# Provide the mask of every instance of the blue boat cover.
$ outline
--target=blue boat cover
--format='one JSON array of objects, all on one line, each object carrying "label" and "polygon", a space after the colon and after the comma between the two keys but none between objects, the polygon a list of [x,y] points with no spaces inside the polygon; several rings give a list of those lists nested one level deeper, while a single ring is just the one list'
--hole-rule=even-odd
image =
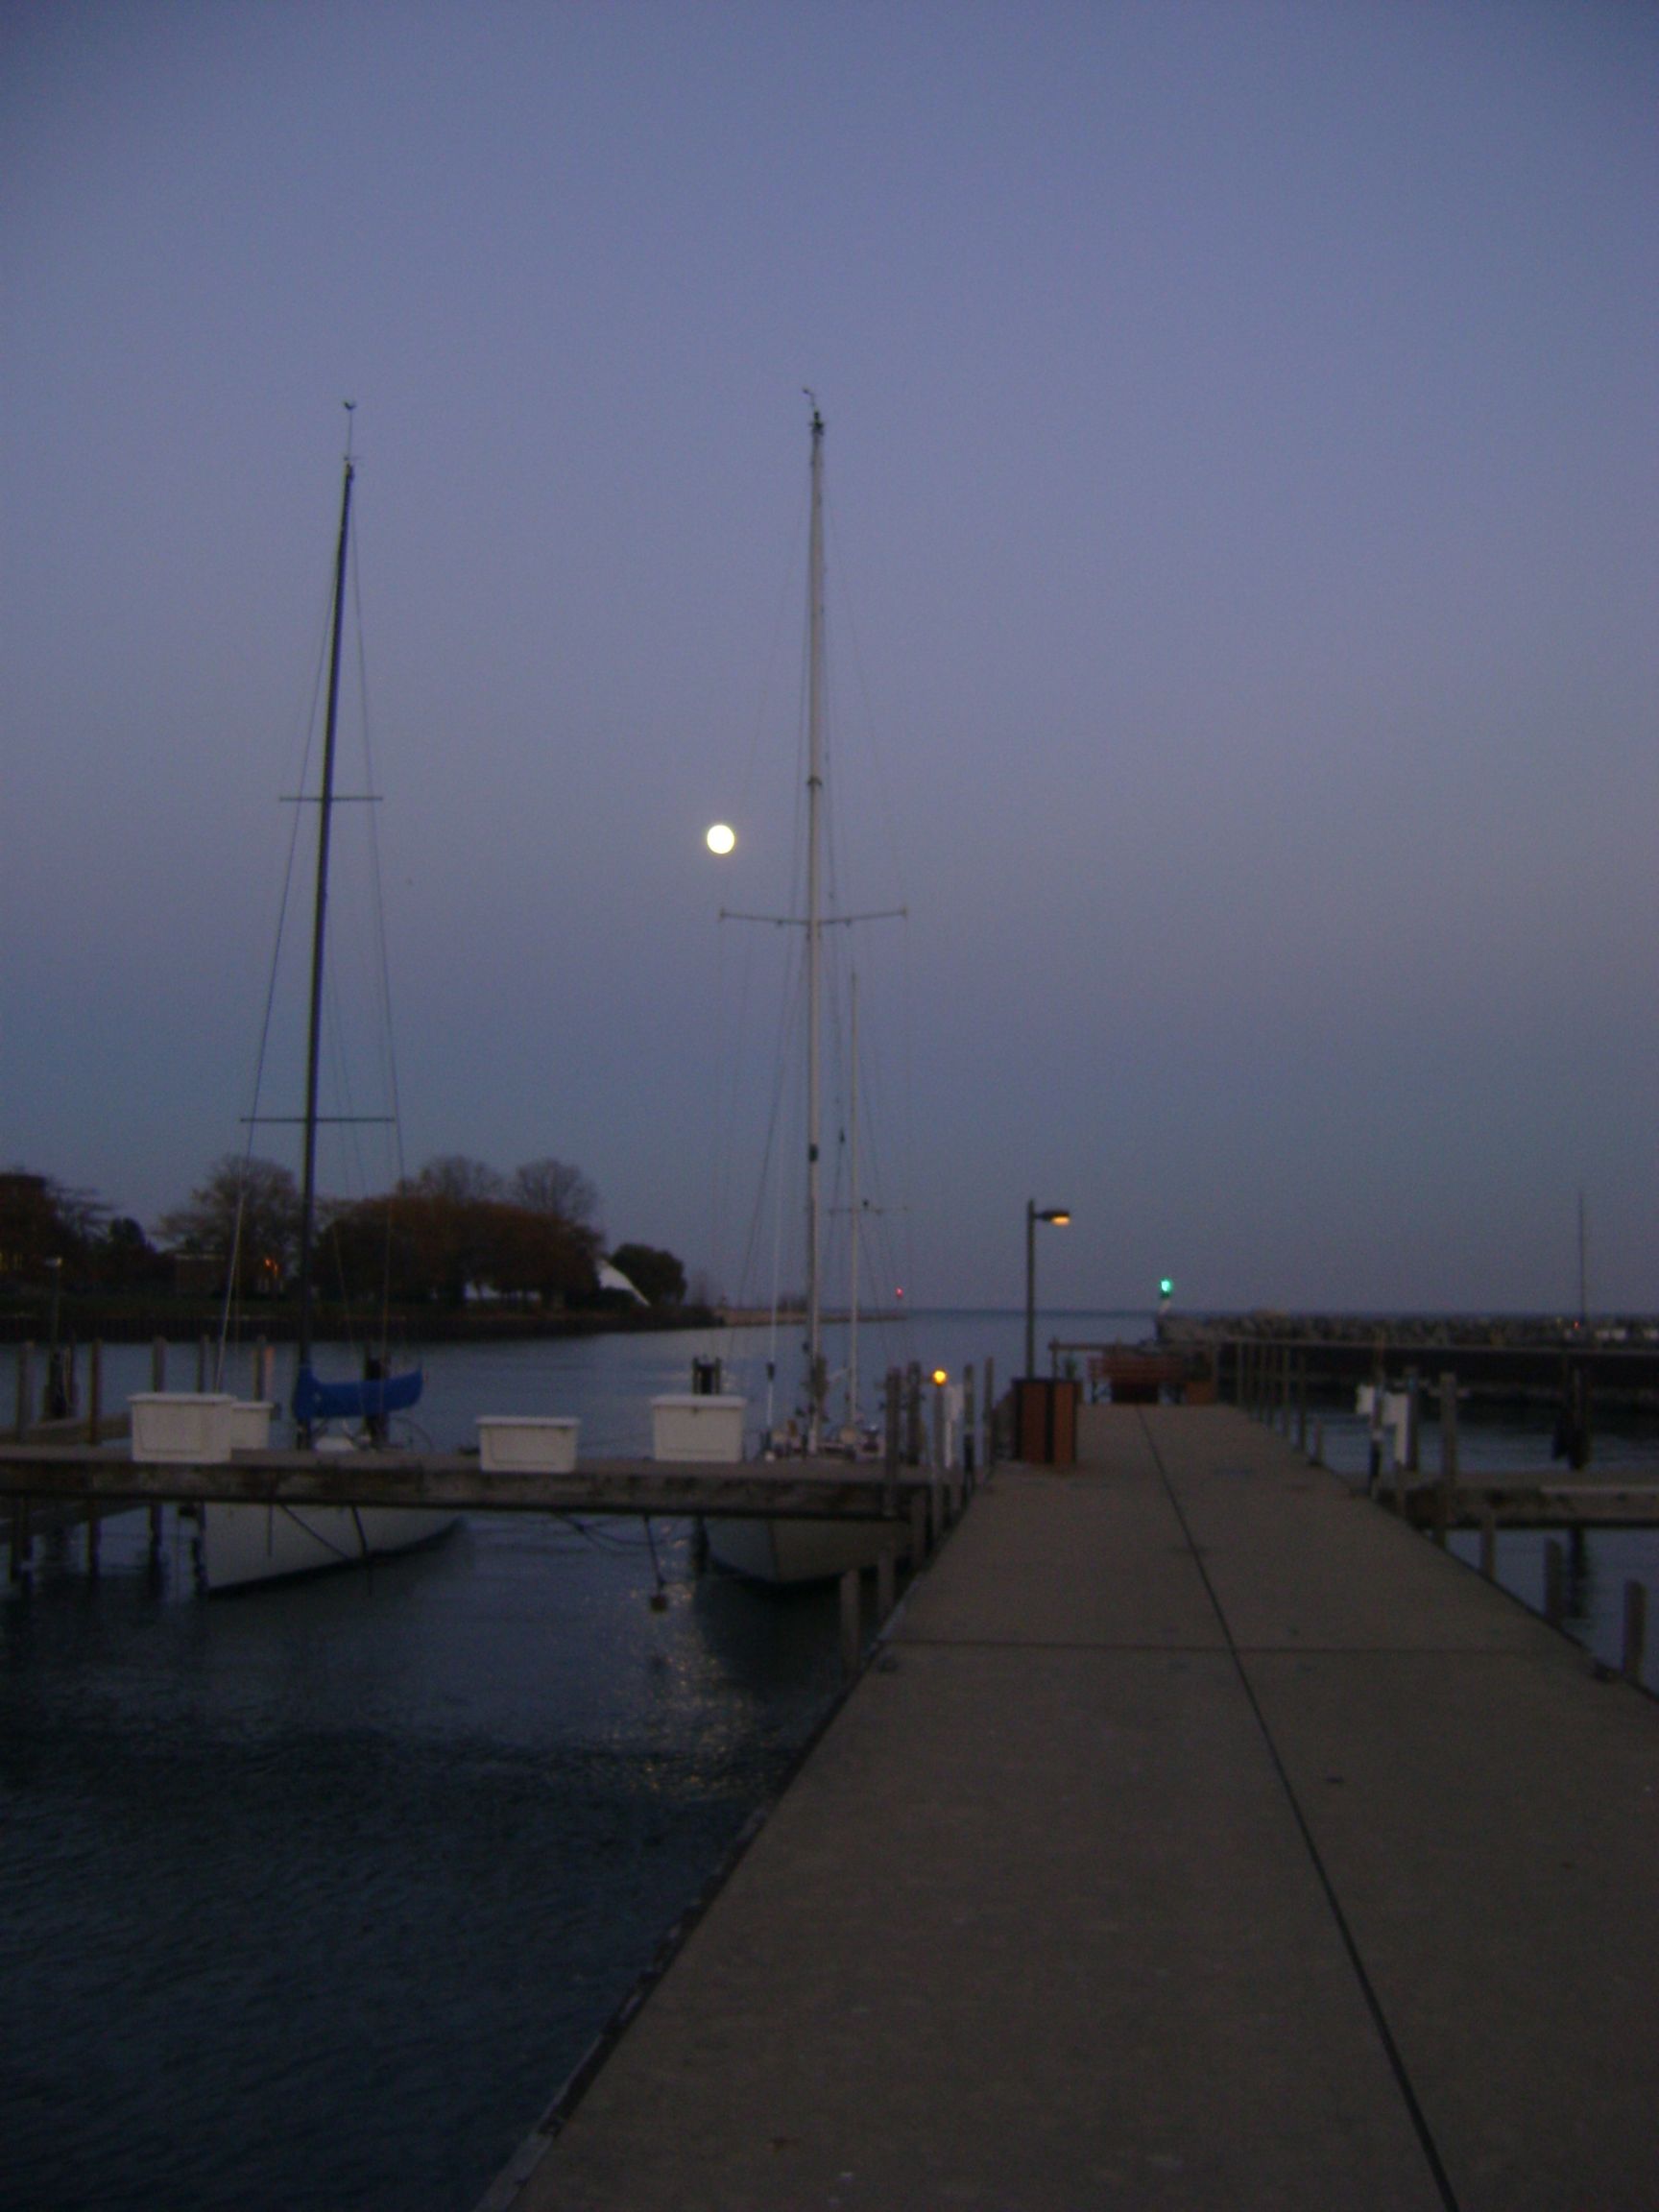
[{"label": "blue boat cover", "polygon": [[423,1384],[423,1371],[419,1368],[392,1377],[325,1383],[318,1381],[309,1365],[299,1371],[291,1407],[293,1419],[305,1428],[325,1420],[375,1419],[412,1407],[420,1399]]}]

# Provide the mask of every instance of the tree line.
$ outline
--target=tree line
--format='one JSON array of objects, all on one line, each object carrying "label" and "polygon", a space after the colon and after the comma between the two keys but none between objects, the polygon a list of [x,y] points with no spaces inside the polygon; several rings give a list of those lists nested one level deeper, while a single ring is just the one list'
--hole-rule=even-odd
[{"label": "tree line", "polygon": [[[581,1170],[550,1157],[528,1163],[506,1175],[463,1155],[436,1157],[389,1192],[369,1198],[320,1202],[312,1277],[321,1294],[458,1305],[482,1296],[557,1307],[598,1300],[603,1244],[595,1188]],[[0,1276],[37,1283],[52,1261],[59,1262],[65,1287],[132,1290],[180,1286],[186,1276],[197,1290],[247,1298],[281,1298],[292,1288],[300,1245],[301,1195],[293,1173],[278,1163],[231,1155],[219,1160],[185,1203],[160,1217],[157,1247],[135,1220],[113,1214],[93,1196],[22,1171],[0,1175]],[[636,1241],[617,1246],[609,1261],[650,1304],[680,1304],[687,1291],[684,1264],[672,1254]]]}]

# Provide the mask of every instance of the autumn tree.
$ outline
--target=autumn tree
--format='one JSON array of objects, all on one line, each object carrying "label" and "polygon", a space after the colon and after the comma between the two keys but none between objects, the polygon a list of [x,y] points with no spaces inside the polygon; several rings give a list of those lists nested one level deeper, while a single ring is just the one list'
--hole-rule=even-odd
[{"label": "autumn tree", "polygon": [[572,1204],[593,1203],[591,1188],[576,1169],[562,1171],[574,1181],[541,1180],[539,1206],[525,1202],[517,1176],[510,1185],[490,1166],[459,1154],[436,1157],[390,1194],[325,1206],[320,1234],[318,1282],[325,1291],[337,1286],[356,1298],[377,1294],[382,1285],[395,1302],[440,1300],[458,1306],[478,1289],[555,1303],[586,1297],[594,1290],[598,1237],[596,1230],[564,1213],[552,1202],[556,1191]]},{"label": "autumn tree", "polygon": [[553,1216],[578,1228],[596,1228],[599,1199],[593,1185],[580,1169],[548,1156],[526,1164],[514,1170],[509,1191],[512,1202],[535,1214]]},{"label": "autumn tree", "polygon": [[520,1205],[502,1205],[493,1209],[490,1282],[503,1294],[537,1297],[544,1303],[559,1304],[591,1295],[596,1286],[597,1235],[589,1228],[554,1213],[535,1211]]},{"label": "autumn tree", "polygon": [[582,1216],[597,1203],[590,1184],[576,1170],[548,1160],[519,1170],[510,1186],[488,1165],[458,1154],[436,1158],[397,1189],[388,1224],[381,1201],[337,1216],[339,1240],[376,1238],[384,1250],[390,1238],[391,1274],[395,1296],[436,1296],[460,1305],[471,1289],[487,1286],[505,1295],[533,1296],[557,1302],[589,1294],[593,1286],[598,1237]]},{"label": "autumn tree", "polygon": [[128,1215],[111,1218],[88,1254],[92,1271],[99,1282],[114,1289],[132,1289],[155,1285],[166,1279],[169,1272],[169,1262],[154,1249],[140,1223]]},{"label": "autumn tree", "polygon": [[686,1273],[683,1263],[673,1253],[631,1241],[620,1246],[611,1256],[612,1262],[637,1289],[650,1304],[679,1304],[684,1301],[686,1289]]},{"label": "autumn tree", "polygon": [[481,1163],[454,1155],[429,1161],[417,1176],[399,1185],[392,1205],[394,1246],[398,1258],[395,1276],[421,1295],[438,1297],[457,1306],[465,1301],[469,1286],[482,1280],[488,1266],[490,1211],[499,1202],[500,1175]]},{"label": "autumn tree", "polygon": [[15,1170],[0,1175],[0,1274],[24,1278],[36,1276],[48,1258],[71,1258],[75,1249],[74,1237],[60,1208],[58,1187],[46,1176]]},{"label": "autumn tree", "polygon": [[501,1174],[487,1164],[463,1155],[442,1155],[427,1162],[414,1179],[400,1188],[460,1208],[495,1201],[505,1195]]},{"label": "autumn tree", "polygon": [[228,1276],[232,1251],[236,1252],[235,1289],[243,1295],[282,1290],[297,1257],[301,1223],[301,1201],[294,1175],[286,1166],[268,1161],[230,1155],[223,1156],[186,1203],[162,1216],[159,1232],[181,1253],[217,1259]]}]

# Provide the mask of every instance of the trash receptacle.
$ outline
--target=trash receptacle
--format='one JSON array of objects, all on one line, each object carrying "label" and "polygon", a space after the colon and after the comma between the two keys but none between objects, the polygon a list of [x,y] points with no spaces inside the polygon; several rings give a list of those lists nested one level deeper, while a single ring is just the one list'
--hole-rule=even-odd
[{"label": "trash receptacle", "polygon": [[1015,1380],[1015,1457],[1023,1463],[1072,1467],[1076,1461],[1076,1418],[1081,1387],[1074,1378],[1021,1378]]}]

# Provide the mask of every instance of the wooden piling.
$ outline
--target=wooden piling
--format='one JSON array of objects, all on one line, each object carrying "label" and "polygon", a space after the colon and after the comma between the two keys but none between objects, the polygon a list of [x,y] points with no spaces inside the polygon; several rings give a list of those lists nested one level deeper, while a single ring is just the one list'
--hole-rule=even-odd
[{"label": "wooden piling", "polygon": [[884,1404],[884,1501],[888,1513],[896,1511],[901,1431],[901,1381],[899,1368],[895,1366],[887,1369]]},{"label": "wooden piling", "polygon": [[14,1439],[20,1443],[25,1440],[32,1420],[34,1343],[26,1340],[18,1345],[16,1371],[16,1391],[14,1424]]},{"label": "wooden piling", "polygon": [[15,1582],[33,1570],[33,1533],[30,1502],[27,1497],[20,1496],[13,1499],[11,1512],[10,1566],[11,1579]]},{"label": "wooden piling", "polygon": [[1493,1510],[1489,1507],[1482,1512],[1479,1534],[1479,1571],[1483,1578],[1492,1581],[1496,1579],[1496,1519]]},{"label": "wooden piling", "polygon": [[849,1677],[856,1671],[860,1654],[861,1600],[859,1569],[851,1568],[840,1578],[840,1646],[843,1670]]},{"label": "wooden piling", "polygon": [[963,1468],[971,1491],[976,1470],[976,1403],[974,1363],[970,1362],[964,1367],[962,1448]]},{"label": "wooden piling", "polygon": [[151,1389],[156,1392],[165,1391],[167,1379],[168,1348],[165,1338],[157,1336],[152,1340],[151,1376]]},{"label": "wooden piling", "polygon": [[884,1624],[893,1612],[896,1600],[897,1572],[896,1555],[891,1544],[884,1544],[877,1558],[877,1612],[878,1624]]},{"label": "wooden piling", "polygon": [[46,1420],[61,1420],[73,1414],[78,1401],[77,1379],[78,1348],[71,1338],[68,1342],[51,1344],[48,1348],[46,1375],[40,1410],[41,1417]]},{"label": "wooden piling", "polygon": [[1407,1471],[1414,1476],[1420,1472],[1420,1456],[1421,1381],[1419,1372],[1414,1366],[1406,1370],[1406,1393],[1407,1401],[1407,1442],[1405,1459]]},{"label": "wooden piling", "polygon": [[908,1465],[915,1467],[922,1463],[924,1435],[921,1404],[921,1373],[919,1363],[912,1360],[907,1368],[905,1378],[905,1408],[906,1414],[904,1458]]},{"label": "wooden piling", "polygon": [[1442,1371],[1439,1380],[1440,1410],[1440,1478],[1436,1492],[1436,1513],[1435,1541],[1445,1547],[1446,1532],[1455,1515],[1458,1466],[1458,1449],[1456,1405],[1456,1378],[1453,1371]]},{"label": "wooden piling", "polygon": [[1560,1628],[1564,1619],[1565,1552],[1561,1543],[1556,1538],[1548,1538],[1545,1545],[1545,1617],[1551,1625]]},{"label": "wooden piling", "polygon": [[1452,1371],[1442,1371],[1439,1379],[1440,1443],[1440,1469],[1442,1480],[1455,1489],[1458,1473],[1457,1390],[1455,1374]]},{"label": "wooden piling", "polygon": [[985,1363],[984,1402],[985,1423],[984,1465],[988,1475],[995,1463],[997,1453],[995,1376],[995,1360],[988,1358]]},{"label": "wooden piling", "polygon": [[913,1567],[919,1568],[926,1561],[930,1548],[928,1540],[929,1519],[927,1499],[922,1491],[912,1493],[910,1511],[911,1527],[911,1552]]},{"label": "wooden piling", "polygon": [[1623,1588],[1623,1647],[1621,1671],[1625,1681],[1640,1683],[1645,1653],[1647,1591],[1644,1583],[1636,1579],[1626,1579]]},{"label": "wooden piling", "polygon": [[[101,1339],[94,1338],[88,1348],[87,1415],[86,1437],[89,1445],[96,1446],[100,1440],[102,1423],[103,1344]],[[96,1579],[100,1570],[101,1524],[102,1515],[99,1507],[88,1501],[85,1509],[85,1560],[88,1576]]]}]

